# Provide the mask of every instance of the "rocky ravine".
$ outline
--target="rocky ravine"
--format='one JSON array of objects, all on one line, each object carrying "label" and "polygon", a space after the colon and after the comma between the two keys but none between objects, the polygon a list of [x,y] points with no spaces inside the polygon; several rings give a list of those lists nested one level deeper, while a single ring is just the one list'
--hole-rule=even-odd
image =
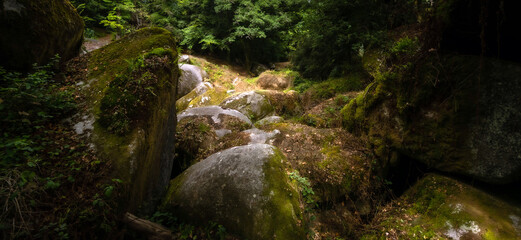
[{"label": "rocky ravine", "polygon": [[[206,221],[215,221],[225,226],[232,234],[249,239],[302,239],[303,234],[307,234],[307,238],[324,239],[339,237],[377,239],[381,237],[393,239],[409,238],[460,239],[513,239],[521,237],[519,225],[520,209],[455,180],[435,175],[427,176],[400,198],[388,203],[385,182],[379,179],[373,171],[376,161],[365,140],[352,135],[341,128],[334,128],[336,124],[322,124],[333,128],[318,128],[303,124],[308,120],[301,115],[326,118],[325,109],[334,105],[338,97],[310,106],[304,106],[302,98],[297,92],[280,89],[280,86],[291,86],[291,80],[279,76],[271,77],[276,86],[268,86],[267,76],[276,74],[267,72],[255,81],[239,77],[228,79],[219,76],[234,76],[234,72],[225,67],[225,73],[216,71],[203,59],[190,56],[183,56],[182,70],[195,72],[182,74],[179,86],[191,86],[191,91],[177,100],[178,116],[176,158],[173,171],[176,176],[171,182],[167,196],[163,200],[162,209],[177,214],[186,221],[200,224]],[[508,210],[498,212],[491,204],[497,204]],[[369,219],[374,219],[375,228],[367,229]],[[491,214],[499,220],[493,223],[485,218]],[[342,95],[347,98],[356,96],[356,92]],[[479,195],[482,200],[478,201],[471,200]],[[207,73],[197,65],[212,72]],[[296,193],[299,200],[294,199]]]}]

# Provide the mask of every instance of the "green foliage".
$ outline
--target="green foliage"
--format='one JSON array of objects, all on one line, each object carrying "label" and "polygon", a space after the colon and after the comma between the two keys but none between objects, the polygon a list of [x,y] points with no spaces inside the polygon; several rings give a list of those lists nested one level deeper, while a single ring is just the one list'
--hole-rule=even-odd
[{"label": "green foliage", "polygon": [[104,20],[100,21],[100,25],[101,24],[106,27],[119,34],[124,34],[130,31],[129,27],[129,23],[131,16],[131,14],[135,11],[133,2],[130,0],[111,1],[103,0],[106,2],[112,2],[113,7],[111,11],[110,10]]},{"label": "green foliage", "polygon": [[315,194],[308,179],[299,175],[298,171],[295,170],[289,174],[290,179],[296,181],[300,189],[303,198],[305,203],[312,207],[312,208],[317,207],[317,203],[316,203],[314,198]]},{"label": "green foliage", "polygon": [[321,80],[326,79],[331,76],[336,77],[344,74],[344,65],[355,61],[359,54],[367,47],[376,44],[382,40],[382,31],[385,25],[384,11],[386,6],[383,2],[378,0],[368,1],[364,0],[350,1],[317,0],[319,1],[311,1],[308,9],[303,12],[303,22],[297,32],[298,42],[298,47],[293,55],[292,59],[298,71],[302,73],[305,78],[319,79]]},{"label": "green foliage", "polygon": [[0,166],[7,166],[11,164],[25,164],[29,159],[29,165],[39,161],[39,157],[33,154],[43,147],[45,139],[38,139],[38,136],[33,137],[33,135],[42,130],[47,124],[67,116],[75,107],[73,100],[72,92],[60,88],[60,83],[54,79],[53,66],[59,62],[59,58],[57,55],[52,62],[44,66],[34,66],[33,72],[24,76],[20,73],[6,71],[0,67],[0,125],[2,125],[2,136],[0,136]]},{"label": "green foliage", "polygon": [[[119,34],[127,33],[130,29],[130,23],[132,15],[135,11],[135,6],[132,0],[73,0],[72,3],[76,8],[78,12],[82,17],[85,22],[87,29],[90,29],[94,27],[105,27]],[[86,32],[86,37],[92,37],[91,32]]]},{"label": "green foliage", "polygon": [[205,1],[188,0],[182,1],[167,1],[155,0],[146,4],[148,11],[152,12],[151,17],[152,23],[166,28],[176,33],[181,40],[179,44],[186,49],[206,53],[211,52],[230,59],[242,59],[242,63],[249,67],[254,62],[260,62],[267,63],[284,59],[291,47],[290,40],[288,36],[300,18],[298,13],[305,0],[280,0],[270,1],[264,0],[248,1],[244,0],[234,1],[225,1],[221,0]]},{"label": "green foliage", "polygon": [[393,47],[392,45],[391,52],[393,54],[401,54],[405,53],[408,54],[412,54],[416,51],[419,50],[419,42],[417,38],[410,38],[406,36],[407,37],[402,38],[395,43]]},{"label": "green foliage", "polygon": [[385,45],[388,38],[386,31],[402,25],[414,23],[417,19],[418,9],[425,5],[425,1],[399,0],[394,1],[376,0],[356,0],[346,1],[324,0],[310,1],[309,7],[301,13],[303,17],[302,23],[297,25],[295,38],[298,44],[296,50],[292,55],[292,61],[299,72],[306,78],[317,80],[322,80],[332,77],[339,77],[349,72],[349,65],[357,65],[368,49],[373,49]]}]

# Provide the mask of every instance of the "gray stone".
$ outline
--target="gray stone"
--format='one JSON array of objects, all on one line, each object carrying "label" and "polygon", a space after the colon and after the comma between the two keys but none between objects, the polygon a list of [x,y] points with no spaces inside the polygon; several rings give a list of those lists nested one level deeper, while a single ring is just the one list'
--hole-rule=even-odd
[{"label": "gray stone", "polygon": [[242,132],[248,134],[250,138],[250,140],[249,144],[273,144],[273,142],[278,134],[280,134],[280,131],[276,129],[274,131],[268,132],[256,128],[250,129],[249,129]]},{"label": "gray stone", "polygon": [[303,230],[299,223],[302,215],[299,207],[298,194],[290,183],[285,168],[285,157],[278,149],[270,145],[262,144],[255,144],[235,147],[219,152],[192,166],[172,181],[166,198],[163,207],[195,222],[213,221],[223,225],[228,231],[248,239],[304,239]]},{"label": "gray stone", "polygon": [[240,112],[254,120],[260,119],[269,115],[272,114],[274,110],[269,100],[265,96],[254,91],[248,91],[231,97],[224,100],[220,105],[221,107],[225,108],[234,109]]},{"label": "gray stone", "polygon": [[219,124],[222,122],[222,116],[231,116],[236,118],[242,121],[247,124],[252,125],[252,122],[245,115],[240,112],[236,110],[230,109],[224,109],[218,106],[208,106],[206,107],[202,107],[192,108],[188,109],[177,115],[177,118],[179,122],[188,117],[201,116],[206,116],[211,117],[214,123]]},{"label": "gray stone", "polygon": [[190,63],[190,56],[188,55],[181,55],[178,60],[179,63]]},{"label": "gray stone", "polygon": [[276,123],[280,123],[284,121],[284,119],[282,117],[278,116],[269,116],[260,120],[255,123],[256,126],[261,126]]},{"label": "gray stone", "polygon": [[204,77],[206,76],[206,72],[198,67],[193,65],[187,64],[179,64],[179,68],[181,69],[182,73],[179,79],[178,94],[178,98],[180,98],[186,95],[196,88],[199,84],[203,82]]}]

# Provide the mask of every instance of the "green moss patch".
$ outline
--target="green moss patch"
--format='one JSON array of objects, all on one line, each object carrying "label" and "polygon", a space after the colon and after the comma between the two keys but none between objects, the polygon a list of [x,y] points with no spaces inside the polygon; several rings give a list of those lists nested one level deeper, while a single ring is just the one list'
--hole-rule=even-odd
[{"label": "green moss patch", "polygon": [[[262,229],[265,229],[266,233],[263,233],[262,236],[270,236],[272,232],[274,239],[303,239],[306,233],[302,224],[303,218],[299,202],[299,195],[294,186],[290,185],[290,181],[286,171],[288,167],[284,156],[280,150],[275,149],[275,153],[271,159],[264,165],[264,172],[267,183],[264,192],[264,196],[271,198],[268,204],[265,219],[256,220],[261,223],[264,222]],[[264,220],[269,218],[269,222]]]},{"label": "green moss patch", "polygon": [[422,179],[399,199],[390,205],[384,208],[376,219],[380,219],[379,231],[366,235],[364,239],[380,239],[385,236],[395,237],[399,239],[424,239],[463,238],[473,236],[479,239],[517,239],[521,237],[521,233],[517,231],[514,220],[521,215],[521,208],[511,205],[480,190],[447,177],[431,174]]},{"label": "green moss patch", "polygon": [[123,135],[127,133],[136,125],[139,120],[146,121],[152,108],[151,104],[158,96],[159,92],[164,91],[163,88],[171,87],[174,76],[172,70],[176,68],[174,54],[171,50],[167,50],[163,48],[156,48],[131,62],[131,66],[124,72],[115,76],[110,83],[100,103],[100,111],[98,123],[110,132]]},{"label": "green moss patch", "polygon": [[115,75],[126,71],[129,66],[128,62],[146,53],[151,54],[157,54],[149,51],[160,48],[168,49],[176,45],[175,40],[170,32],[161,28],[143,28],[134,33],[127,36],[104,47],[95,51],[93,51],[89,59],[89,63],[88,67],[89,71],[89,78],[97,78],[102,86],[107,81]]},{"label": "green moss patch", "polygon": [[155,204],[153,200],[158,198],[165,189],[171,174],[171,162],[165,160],[173,158],[176,120],[175,103],[177,81],[179,74],[175,41],[172,34],[162,28],[144,28],[104,47],[84,56],[88,61],[88,72],[86,82],[82,89],[86,96],[85,100],[87,108],[96,119],[92,139],[99,150],[100,157],[108,160],[116,166],[116,176],[128,183],[128,195],[129,199],[124,205],[133,211],[142,210],[146,212],[151,210]]}]

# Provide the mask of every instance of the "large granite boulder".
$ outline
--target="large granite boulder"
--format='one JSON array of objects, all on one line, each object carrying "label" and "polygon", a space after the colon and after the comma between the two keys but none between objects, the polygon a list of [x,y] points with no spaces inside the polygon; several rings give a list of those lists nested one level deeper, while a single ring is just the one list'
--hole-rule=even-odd
[{"label": "large granite boulder", "polygon": [[298,193],[290,183],[289,178],[285,170],[286,164],[284,155],[275,147],[265,144],[254,144],[229,149],[215,154],[192,166],[172,181],[163,205],[164,208],[181,215],[192,221],[202,223],[209,221],[213,221],[223,225],[231,233],[236,234],[246,239],[303,239],[305,235],[302,224],[302,214],[299,206]]},{"label": "large granite boulder", "polygon": [[177,142],[176,146],[177,156],[174,165],[175,165],[174,172],[179,173],[197,162],[222,149],[247,143],[247,136],[237,136],[241,132],[252,127],[251,121],[241,113],[235,110],[229,109],[223,109],[217,106],[202,107],[190,108],[177,115],[178,122],[177,127]]},{"label": "large granite boulder", "polygon": [[71,3],[67,0],[44,0],[40,1],[22,0],[0,0],[0,44],[0,65],[8,69],[23,70],[29,69],[33,63],[44,64],[57,54],[61,57],[61,60],[67,60],[78,55],[83,41],[83,37],[84,25],[83,21]]},{"label": "large granite boulder", "polygon": [[521,239],[521,208],[482,191],[478,189],[450,178],[434,174],[430,174],[418,182],[399,199],[382,209],[375,219],[379,219],[379,223],[372,234],[365,235],[362,239],[451,239],[455,240],[474,239]]},{"label": "large granite boulder", "polygon": [[201,83],[202,83],[204,78],[208,76],[207,75],[206,72],[197,66],[188,64],[179,64],[179,67],[182,73],[179,79],[178,94],[179,98],[184,96],[191,92],[194,89]]},{"label": "large granite boulder", "polygon": [[[344,115],[344,124],[353,131],[362,130],[367,131],[376,154],[385,159],[387,155],[397,153],[420,161],[428,166],[447,172],[463,174],[485,182],[496,183],[507,183],[519,180],[521,175],[521,128],[519,124],[521,117],[521,107],[519,103],[521,88],[521,66],[516,63],[490,59],[481,59],[477,56],[447,56],[435,61],[443,66],[443,74],[436,73],[437,69],[426,63],[417,79],[416,87],[406,90],[401,85],[391,88],[381,83],[370,85],[365,92],[349,103],[342,111]],[[396,82],[406,84],[404,79]]]},{"label": "large granite boulder", "polygon": [[[174,155],[176,121],[176,87],[179,74],[177,59],[176,41],[171,33],[161,28],[143,28],[121,39],[81,57],[78,61],[82,65],[75,76],[85,76],[76,85],[84,95],[83,110],[72,119],[80,122],[73,124],[78,127],[77,131],[88,136],[100,159],[110,162],[116,168],[114,178],[118,178],[127,183],[128,197],[124,202],[126,210],[135,212],[140,209],[146,212],[153,209],[154,200],[158,199],[163,195],[170,178]],[[129,69],[129,62],[140,62]]]},{"label": "large granite boulder", "polygon": [[240,112],[249,117],[253,121],[259,120],[273,113],[274,109],[267,97],[254,91],[250,91],[248,92],[244,92],[226,99],[219,105],[224,108],[234,109]]},{"label": "large granite boulder", "polygon": [[[415,51],[404,52],[390,57],[377,51],[370,51],[363,56],[364,68],[377,80],[368,86],[365,92],[349,103],[343,110],[343,123],[350,131],[367,133],[377,156],[393,165],[400,162],[394,156],[404,156],[421,161],[428,166],[442,171],[466,175],[478,180],[499,184],[513,182],[521,179],[521,129],[519,122],[521,115],[520,95],[521,81],[519,76],[521,72],[519,36],[517,29],[521,16],[515,12],[521,4],[516,1],[506,2],[498,0],[479,2],[468,0],[441,0],[430,3],[432,7],[428,14],[435,28],[423,33],[428,36]],[[419,49],[431,49],[426,52]]]},{"label": "large granite boulder", "polygon": [[[370,167],[372,159],[364,154],[365,148],[362,140],[340,128],[316,128],[305,125],[286,122],[261,125],[258,127],[266,133],[273,135],[268,139],[269,143],[281,149],[294,169],[298,170],[302,176],[308,178],[315,193],[317,202],[326,205],[332,205],[350,199],[349,204],[354,202],[357,206],[358,210],[362,215],[367,214],[373,201],[381,200],[373,197],[380,187],[379,183],[373,179]],[[250,139],[255,139],[255,136],[250,135]]]}]

